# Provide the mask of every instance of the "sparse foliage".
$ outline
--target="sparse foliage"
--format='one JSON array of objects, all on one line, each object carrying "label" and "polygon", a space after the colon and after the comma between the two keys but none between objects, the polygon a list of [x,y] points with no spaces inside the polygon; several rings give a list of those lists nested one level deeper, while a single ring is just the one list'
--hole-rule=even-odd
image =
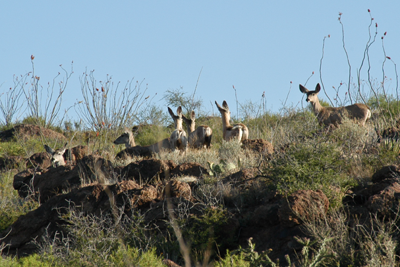
[{"label": "sparse foliage", "polygon": [[[35,120],[36,124],[46,127],[53,125],[58,118],[60,125],[64,119],[65,113],[60,119],[59,114],[62,103],[62,98],[64,93],[67,88],[67,84],[73,73],[72,63],[71,66],[71,70],[69,73],[61,64],[60,67],[64,73],[64,77],[60,78],[61,74],[60,72],[53,78],[52,82],[48,82],[47,86],[43,86],[40,82],[40,77],[35,72],[34,61],[34,57],[31,55],[32,68],[32,72],[27,75],[30,77],[29,88],[25,88],[25,83],[22,88],[25,96],[28,109],[28,114]],[[42,93],[46,94],[45,99]],[[46,87],[46,92],[44,92],[44,87]]]},{"label": "sparse foliage", "polygon": [[137,114],[144,103],[148,102],[148,97],[145,96],[147,88],[143,89],[143,81],[128,80],[124,86],[120,82],[114,83],[111,76],[107,75],[105,81],[97,81],[94,75],[94,71],[90,71],[89,73],[85,72],[83,74],[80,78],[81,85],[81,89],[83,100],[78,103],[76,110],[88,128],[98,131],[106,127],[114,129],[117,129],[127,125],[128,123],[137,122]]}]

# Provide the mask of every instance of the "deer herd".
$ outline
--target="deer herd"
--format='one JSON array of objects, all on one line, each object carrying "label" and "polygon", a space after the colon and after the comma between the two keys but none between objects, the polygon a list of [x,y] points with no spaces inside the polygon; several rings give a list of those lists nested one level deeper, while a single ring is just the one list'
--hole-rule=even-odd
[{"label": "deer herd", "polygon": [[[208,125],[201,125],[196,128],[195,121],[195,112],[192,110],[188,119],[183,113],[180,105],[176,111],[176,115],[168,106],[168,111],[174,122],[174,129],[169,138],[166,138],[152,145],[146,146],[136,145],[134,137],[135,133],[139,130],[139,126],[134,126],[131,131],[125,127],[125,132],[114,141],[114,144],[124,144],[126,149],[117,154],[116,158],[121,157],[126,150],[130,155],[143,156],[151,156],[164,150],[186,152],[189,147],[196,149],[211,148],[212,130]],[[320,125],[324,125],[328,128],[332,126],[336,127],[343,122],[344,117],[350,119],[363,126],[371,116],[371,112],[367,105],[358,103],[349,106],[337,107],[324,107],[319,103],[318,94],[321,89],[320,84],[317,84],[315,90],[311,91],[300,84],[299,87],[301,92],[307,95],[306,101],[310,103]],[[230,125],[230,111],[227,102],[223,100],[222,107],[215,101],[216,106],[221,114],[223,135],[223,140],[227,141],[231,141],[235,140],[240,143],[249,138],[249,130],[247,126],[241,123]],[[53,165],[58,166],[65,165],[65,161],[63,156],[66,150],[66,145],[61,149],[54,150],[45,144],[45,150],[50,154]],[[183,128],[183,122],[185,122],[187,129],[187,133]]]}]

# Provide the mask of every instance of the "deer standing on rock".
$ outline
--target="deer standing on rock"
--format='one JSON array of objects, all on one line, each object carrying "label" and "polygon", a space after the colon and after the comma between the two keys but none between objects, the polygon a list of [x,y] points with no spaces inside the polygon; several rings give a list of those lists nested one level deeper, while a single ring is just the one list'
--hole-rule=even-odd
[{"label": "deer standing on rock", "polygon": [[227,102],[224,100],[222,104],[222,108],[215,100],[215,103],[221,114],[223,126],[223,139],[227,141],[234,139],[238,140],[239,142],[243,142],[243,141],[248,139],[249,135],[249,131],[246,125],[239,123],[238,124],[230,125],[230,111]]},{"label": "deer standing on rock", "polygon": [[196,148],[210,148],[212,135],[212,130],[209,126],[203,125],[196,128],[195,127],[195,113],[193,110],[190,115],[190,118],[186,118],[183,114],[182,118],[186,125],[187,125],[189,146]]},{"label": "deer standing on rock", "polygon": [[340,107],[323,107],[320,103],[318,98],[318,94],[322,88],[318,82],[314,91],[310,91],[301,84],[299,86],[301,92],[307,95],[306,101],[311,103],[314,113],[316,116],[320,125],[324,124],[324,125],[329,127],[333,124],[337,128],[342,122],[342,118],[346,117],[357,122],[363,127],[367,121],[371,116],[371,112],[368,106],[364,104],[358,103],[352,105]]},{"label": "deer standing on rock", "polygon": [[126,149],[120,152],[116,156],[116,158],[122,158],[124,153],[131,155],[146,157],[151,157],[153,153],[158,153],[163,150],[170,150],[170,138],[166,138],[154,144],[147,146],[142,146],[136,145],[134,138],[134,132],[138,131],[139,127],[134,126],[131,131],[125,127],[125,132],[114,141],[114,144],[125,144]]},{"label": "deer standing on rock", "polygon": [[173,133],[172,133],[170,137],[171,149],[174,152],[176,148],[182,151],[186,151],[187,147],[187,135],[185,131],[183,130],[182,125],[183,120],[182,117],[182,109],[180,105],[177,109],[177,115],[174,114],[172,110],[168,107],[168,110],[170,115],[174,121],[175,129]]}]

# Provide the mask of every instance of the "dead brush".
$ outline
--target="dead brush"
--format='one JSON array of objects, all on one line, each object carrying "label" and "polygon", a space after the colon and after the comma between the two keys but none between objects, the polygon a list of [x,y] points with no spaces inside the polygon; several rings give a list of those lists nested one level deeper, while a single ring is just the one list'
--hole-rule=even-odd
[{"label": "dead brush", "polygon": [[[304,229],[308,235],[310,235],[314,241],[313,249],[318,249],[324,243],[324,248],[324,263],[328,266],[398,266],[396,259],[397,243],[394,239],[394,234],[398,229],[399,210],[398,209],[393,219],[378,219],[376,215],[371,214],[369,219],[362,221],[356,216],[349,214],[343,209],[334,209],[324,215],[310,218],[302,218]],[[313,207],[310,207],[310,211],[313,212]]]}]

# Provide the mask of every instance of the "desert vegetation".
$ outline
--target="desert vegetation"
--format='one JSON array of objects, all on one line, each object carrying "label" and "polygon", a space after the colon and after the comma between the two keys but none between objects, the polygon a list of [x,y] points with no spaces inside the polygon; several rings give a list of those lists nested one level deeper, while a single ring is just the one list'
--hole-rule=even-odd
[{"label": "desert vegetation", "polygon": [[[1,96],[3,117],[0,132],[0,266],[399,266],[399,240],[400,146],[398,139],[400,124],[399,99],[380,83],[377,87],[371,86],[364,92],[361,79],[349,84],[343,100],[335,105],[320,100],[322,106],[343,106],[361,101],[370,108],[372,116],[364,126],[344,116],[334,129],[320,124],[311,107],[301,108],[283,105],[279,112],[273,113],[254,103],[235,103],[244,108],[251,106],[255,112],[236,119],[233,123],[244,126],[249,139],[239,142],[226,137],[226,124],[219,115],[201,112],[201,102],[178,91],[166,91],[166,106],[161,109],[147,103],[139,84],[128,83],[121,94],[109,77],[97,87],[93,72],[82,77],[82,91],[85,101],[74,108],[84,116],[84,120],[77,122],[65,120],[64,114],[58,114],[60,100],[70,75],[65,70],[65,80],[60,84],[59,97],[40,105],[41,98],[29,103],[28,113],[22,121],[12,120],[19,107],[19,98],[39,96],[39,78],[28,75],[16,80],[14,90]],[[191,110],[196,110],[196,123],[212,128],[212,145],[206,149],[187,148],[185,153],[155,148],[156,144],[170,146],[171,134],[178,129],[183,131],[182,118],[195,118]],[[172,119],[166,113],[167,105],[178,109],[178,116],[170,112]],[[62,164],[55,164],[53,154],[57,151]],[[224,101],[223,107],[217,105],[221,113],[230,110]],[[23,88],[31,77],[32,92]],[[120,106],[118,100],[135,98]],[[365,54],[373,43],[369,39]],[[339,99],[340,92],[335,89],[335,98]],[[188,133],[190,142],[194,126]],[[373,85],[369,75],[366,84]]]}]

